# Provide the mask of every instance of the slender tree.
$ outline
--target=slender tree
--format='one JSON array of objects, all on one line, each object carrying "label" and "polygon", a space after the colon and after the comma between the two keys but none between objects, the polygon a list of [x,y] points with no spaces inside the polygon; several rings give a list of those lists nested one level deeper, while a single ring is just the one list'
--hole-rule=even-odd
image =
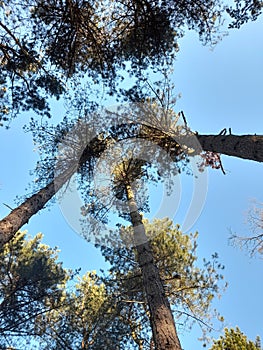
[{"label": "slender tree", "polygon": [[146,233],[141,214],[139,212],[131,184],[136,180],[135,176],[139,177],[144,174],[140,162],[132,160],[124,161],[114,170],[114,181],[117,193],[124,191],[130,213],[130,217],[134,232],[133,236],[134,246],[136,246],[138,262],[142,272],[143,285],[145,290],[150,316],[150,321],[152,329],[154,342],[156,350],[166,350],[164,349],[178,350],[182,349],[178,338],[172,313],[168,300],[165,294],[164,286],[157,267],[155,263],[152,249]]},{"label": "slender tree", "polygon": [[[150,241],[154,264],[157,268],[164,287],[165,295],[169,301],[176,324],[180,325],[180,329],[191,329],[193,323],[197,322],[203,331],[203,338],[206,342],[207,333],[215,327],[215,319],[222,319],[219,314],[214,313],[209,306],[216,295],[220,295],[221,290],[219,281],[223,279],[220,269],[224,268],[218,261],[218,256],[214,254],[210,262],[205,260],[203,268],[196,265],[197,233],[190,235],[183,234],[179,229],[179,225],[173,225],[172,220],[166,219],[154,219],[151,223],[143,218],[143,224],[145,228],[147,237]],[[132,335],[139,344],[150,344],[152,333],[148,317],[149,313],[146,293],[143,281],[143,275],[138,260],[138,253],[134,243],[134,231],[132,225],[127,227],[121,226],[119,230],[110,234],[108,244],[101,247],[102,253],[106,261],[110,263],[111,279],[106,276],[105,284],[109,285],[114,295],[119,296],[122,307],[129,309],[125,314],[129,322],[130,318],[137,321],[139,325],[144,324],[143,328],[136,327]],[[122,244],[125,240],[127,245]]]}]

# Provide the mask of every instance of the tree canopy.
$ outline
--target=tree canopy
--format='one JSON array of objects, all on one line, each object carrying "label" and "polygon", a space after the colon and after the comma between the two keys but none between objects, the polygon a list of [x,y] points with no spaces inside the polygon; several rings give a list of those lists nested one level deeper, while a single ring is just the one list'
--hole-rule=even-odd
[{"label": "tree canopy", "polygon": [[19,232],[15,238],[1,248],[0,253],[0,335],[0,345],[5,348],[10,346],[18,340],[24,337],[34,337],[36,332],[34,319],[38,317],[52,309],[56,309],[60,304],[64,291],[65,282],[70,278],[71,273],[64,270],[61,263],[57,263],[57,249],[53,249],[41,242],[42,236],[40,233],[31,239],[26,239],[26,232]]},{"label": "tree canopy", "polygon": [[[117,231],[111,235],[112,247],[101,247],[102,254],[110,265],[109,270],[99,275],[94,271],[87,272],[81,277],[73,277],[73,273],[64,269],[57,259],[56,250],[41,243],[42,235],[38,235],[32,239],[26,238],[25,232],[21,233],[7,244],[2,252],[1,267],[2,274],[1,301],[0,309],[1,315],[1,346],[16,346],[28,342],[28,347],[37,343],[41,349],[85,349],[98,350],[107,344],[107,349],[151,349],[152,341],[149,313],[141,274],[134,249],[120,243],[122,237],[131,237],[131,227],[121,227],[121,237]],[[178,325],[181,331],[192,327],[193,323],[198,322],[204,332],[211,330],[214,317],[222,318],[211,309],[211,301],[224,290],[222,271],[224,267],[219,263],[217,255],[213,255],[210,261],[204,260],[203,268],[197,267],[197,234],[185,235],[168,219],[149,221],[145,220],[146,230],[151,235],[155,233],[152,242],[154,256]]]},{"label": "tree canopy", "polygon": [[[169,299],[176,323],[180,329],[190,329],[194,323],[198,323],[203,331],[204,338],[213,328],[213,323],[217,320],[219,325],[224,319],[217,311],[211,309],[213,299],[220,296],[226,286],[223,282],[223,273],[224,267],[219,261],[217,253],[213,254],[210,260],[203,259],[203,268],[197,261],[197,243],[198,233],[188,235],[181,232],[179,225],[174,225],[169,218],[155,219],[151,222],[145,219],[144,223],[147,234],[150,238],[155,263],[165,287],[165,292]],[[150,326],[147,318],[148,310],[144,286],[135,248],[132,243],[132,226],[125,227],[121,226],[118,232],[110,232],[108,244],[101,247],[102,254],[110,264],[110,280],[106,279],[115,295],[119,296],[120,300],[127,304],[131,317],[145,326],[136,330],[136,338],[150,344],[149,331]],[[127,246],[123,246],[123,240],[126,242]]]},{"label": "tree canopy", "polygon": [[1,17],[0,26],[1,103],[0,108],[1,121],[6,122],[20,111],[34,110],[37,114],[50,116],[50,97],[57,99],[65,93],[78,77],[87,76],[94,82],[102,81],[111,94],[116,90],[116,85],[127,75],[140,78],[149,71],[149,67],[154,70],[172,62],[178,50],[178,42],[187,29],[196,31],[203,43],[213,45],[218,41],[223,21],[229,14],[234,20],[231,27],[238,27],[250,19],[255,20],[261,12],[262,1],[235,1],[236,9],[228,6],[219,0],[199,1],[154,1],[142,0],[110,1],[54,0],[50,1],[36,0],[24,1],[6,0],[0,2]]},{"label": "tree canopy", "polygon": [[227,327],[225,330],[225,334],[218,339],[219,340],[214,340],[214,343],[210,349],[211,350],[221,350],[225,349],[230,350],[260,350],[261,348],[261,344],[260,339],[261,338],[257,337],[254,343],[253,341],[247,339],[247,336],[242,333],[238,327],[229,329]]},{"label": "tree canopy", "polygon": [[[94,81],[100,80],[112,90],[125,71],[135,76],[142,70],[146,71],[150,65],[153,67],[162,66],[165,62],[172,61],[177,50],[178,41],[186,27],[197,31],[204,42],[209,42],[213,41],[223,10],[218,0],[194,2],[190,1],[182,1],[176,4],[172,1],[124,1],[81,1],[77,0],[45,1],[34,0],[23,2],[12,0],[5,0],[0,2],[1,14],[0,31],[1,68],[1,115],[2,121],[9,119],[9,114],[14,115],[20,110],[27,110],[32,108],[35,112],[50,116],[49,109],[49,97],[53,96],[58,99],[65,91],[69,83],[69,78],[77,75],[90,77]],[[131,69],[126,68],[127,64]]]}]

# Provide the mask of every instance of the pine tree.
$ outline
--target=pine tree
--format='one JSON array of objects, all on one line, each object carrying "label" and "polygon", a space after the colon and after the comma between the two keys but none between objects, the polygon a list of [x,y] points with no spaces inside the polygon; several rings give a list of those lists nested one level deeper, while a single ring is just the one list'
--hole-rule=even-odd
[{"label": "pine tree", "polygon": [[[213,254],[210,261],[204,260],[202,267],[196,265],[197,234],[186,235],[181,232],[179,225],[175,225],[167,218],[162,219],[154,219],[151,223],[146,219],[142,220],[146,233],[151,245],[154,263],[158,270],[164,287],[165,294],[169,301],[176,324],[180,324],[185,329],[190,329],[196,321],[202,330],[204,339],[216,320],[223,321],[223,317],[211,309],[211,302],[224,290],[224,286],[219,282],[223,280],[222,272],[225,267],[219,263],[217,254]],[[105,260],[110,263],[110,276],[105,276],[105,284],[109,286],[113,294],[119,297],[120,303],[124,309],[127,320],[137,320],[138,327],[134,328],[133,336],[139,342],[149,344],[151,340],[151,329],[148,317],[147,299],[143,281],[143,277],[138,260],[138,253],[133,241],[133,227],[131,225],[126,227],[122,226],[115,232],[111,232],[107,244],[100,247]]]},{"label": "pine tree", "polygon": [[242,333],[238,327],[235,328],[237,329],[230,328],[232,329],[225,329],[225,333],[223,337],[222,335],[219,340],[214,340],[214,343],[210,350],[256,350],[261,349],[260,343],[260,339],[258,336],[255,342],[253,342],[247,339],[247,336]]},{"label": "pine tree", "polygon": [[41,315],[59,306],[63,297],[64,289],[63,287],[71,275],[70,271],[64,270],[61,264],[57,262],[57,249],[52,249],[41,242],[42,236],[40,233],[31,239],[26,239],[26,232],[20,232],[11,241],[3,246],[0,251],[0,335],[0,344],[3,349],[9,345],[14,344],[22,338],[30,339],[35,333],[35,325],[34,320]]},{"label": "pine tree", "polygon": [[137,259],[141,270],[143,285],[145,291],[150,317],[150,322],[152,330],[153,338],[156,350],[182,350],[178,337],[170,305],[165,293],[163,282],[161,279],[160,274],[155,262],[151,245],[145,231],[145,228],[137,205],[132,187],[132,183],[143,175],[142,164],[136,160],[130,159],[130,160],[121,162],[114,170],[114,183],[117,193],[123,192],[123,197],[127,200],[130,214],[130,218],[133,229],[133,240],[135,248],[137,252]]}]

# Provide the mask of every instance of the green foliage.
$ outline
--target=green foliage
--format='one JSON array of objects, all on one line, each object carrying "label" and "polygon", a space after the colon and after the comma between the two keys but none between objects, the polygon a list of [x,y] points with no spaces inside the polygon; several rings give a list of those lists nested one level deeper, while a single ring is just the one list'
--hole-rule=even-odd
[{"label": "green foliage", "polygon": [[75,275],[70,271],[63,270],[61,263],[57,262],[57,249],[53,249],[41,243],[42,235],[38,234],[32,239],[26,239],[26,232],[19,232],[14,239],[4,246],[0,253],[0,349],[12,346],[19,347],[25,346],[34,349],[37,343],[40,349],[78,349],[101,350],[107,343],[107,350],[126,349],[130,341],[129,336],[131,332],[130,325],[125,322],[117,298],[109,293],[105,285],[95,272],[87,272],[75,285],[66,283]]},{"label": "green foliage", "polygon": [[219,26],[222,22],[224,10],[219,0],[201,1],[197,3],[193,1],[179,1],[175,2],[170,0],[156,1],[136,1],[132,0],[118,1],[110,1],[54,0],[50,1],[40,0],[21,1],[15,0],[0,1],[0,64],[1,68],[0,85],[0,122],[8,121],[13,116],[20,112],[32,109],[40,115],[50,116],[50,97],[58,98],[65,93],[70,77],[74,82],[76,77],[88,77],[95,82],[102,81],[109,89],[110,94],[116,91],[116,86],[123,78],[124,71],[134,77],[142,78],[141,72],[160,68],[172,62],[178,49],[178,40],[183,34],[186,28],[197,31],[201,39],[206,43],[214,43],[217,39]]},{"label": "green foliage", "polygon": [[136,1],[132,0],[103,2],[99,1],[43,1],[36,1],[32,12],[32,16],[38,39],[45,42],[47,48],[46,53],[54,64],[60,67],[70,75],[78,70],[94,72],[98,72],[106,79],[116,76],[116,68],[122,67],[123,62],[132,61],[132,71],[136,71],[138,67],[146,68],[149,63],[158,64],[162,63],[165,56],[173,57],[177,47],[177,39],[182,33],[184,27],[197,30],[202,38],[210,41],[216,28],[216,21],[220,15],[220,2],[211,0],[199,3],[180,1],[175,4],[171,0],[155,1]]},{"label": "green foliage", "polygon": [[214,45],[222,35],[220,30],[227,13],[235,20],[229,27],[238,27],[249,20],[255,20],[262,11],[262,0],[235,0],[236,8],[224,6],[220,0],[192,1],[181,0],[176,2],[169,0],[155,1],[119,0],[115,1],[51,0],[32,0],[28,1],[6,0],[0,2],[0,64],[1,68],[0,83],[0,122],[7,121],[19,112],[33,109],[36,113],[50,117],[50,97],[58,98],[65,93],[69,78],[88,77],[95,82],[102,81],[105,86],[109,87],[109,94],[116,92],[116,87],[123,78],[124,71],[137,79],[142,79],[142,72],[157,71],[167,64],[172,63],[178,50],[178,42],[186,30],[195,30],[203,43]]},{"label": "green foliage", "polygon": [[232,329],[225,329],[225,333],[224,336],[220,336],[220,340],[214,340],[214,343],[210,350],[260,350],[261,348],[260,338],[258,337],[257,337],[255,342],[248,340],[246,336],[242,333],[238,327],[235,328],[237,329],[230,328]]},{"label": "green foliage", "polygon": [[[101,350],[107,343],[107,349],[135,349],[143,344],[147,349],[151,341],[151,330],[148,315],[148,308],[140,271],[136,258],[136,252],[130,247],[124,247],[118,234],[110,236],[116,246],[110,248],[102,247],[103,254],[111,266],[108,276],[100,277],[94,272],[87,272],[75,285],[65,286],[71,275],[57,261],[57,251],[41,243],[41,234],[30,240],[25,240],[25,233],[19,233],[14,240],[4,247],[1,253],[1,302],[0,306],[1,326],[1,346],[17,345],[19,341],[24,344],[27,339],[38,343],[41,349],[78,349]],[[209,320],[212,315],[210,308],[212,299],[220,292],[219,282],[223,277],[217,270],[223,268],[217,261],[217,255],[213,256],[211,262],[205,262],[203,269],[197,266],[196,247],[197,234],[184,236],[179,230],[179,226],[174,226],[169,219],[155,220],[151,223],[145,220],[147,232],[151,236],[155,260],[158,267],[177,322],[190,328],[194,319],[202,325]],[[131,234],[131,227],[123,228],[119,229],[122,237],[129,241]]]},{"label": "green foliage", "polygon": [[[219,263],[217,254],[212,255],[211,261],[204,260],[203,268],[197,262],[197,233],[189,235],[182,234],[179,229],[179,225],[174,226],[171,220],[167,219],[156,219],[151,223],[145,219],[144,222],[147,233],[151,240],[155,262],[160,274],[175,317],[176,323],[183,325],[184,328],[191,328],[193,322],[198,322],[204,332],[211,329],[211,323],[210,322],[213,317],[218,317],[218,320],[224,321],[215,310],[211,310],[211,303],[214,298],[220,294],[220,288],[223,277],[221,271],[224,267]],[[111,277],[105,281],[112,289],[112,293],[119,295],[120,299],[126,310],[126,315],[137,322],[137,326],[134,331],[138,339],[144,339],[149,342],[150,324],[149,326],[147,301],[142,282],[142,277],[136,256],[136,252],[132,247],[132,227],[121,227],[118,233],[111,233],[109,240],[113,246],[104,246],[101,248],[103,256],[111,265],[110,271]],[[126,241],[129,247],[124,247],[122,240]]]},{"label": "green foliage", "polygon": [[131,332],[130,327],[125,320],[122,315],[117,298],[107,292],[107,288],[95,272],[88,272],[82,277],[74,287],[72,291],[68,292],[63,301],[63,306],[58,309],[55,309],[38,318],[37,325],[42,335],[41,342],[41,349],[49,350],[50,349],[80,349],[99,350],[106,348],[110,350],[121,349],[127,349],[128,344],[130,343],[129,336]]},{"label": "green foliage", "polygon": [[34,334],[34,320],[37,316],[46,312],[51,308],[56,308],[60,303],[64,286],[69,277],[67,273],[57,261],[57,250],[49,247],[41,243],[42,234],[39,234],[29,240],[25,239],[26,232],[18,232],[15,238],[1,248],[0,255],[0,331],[1,338],[0,345],[3,346],[12,344],[12,340],[22,336],[29,336]]}]

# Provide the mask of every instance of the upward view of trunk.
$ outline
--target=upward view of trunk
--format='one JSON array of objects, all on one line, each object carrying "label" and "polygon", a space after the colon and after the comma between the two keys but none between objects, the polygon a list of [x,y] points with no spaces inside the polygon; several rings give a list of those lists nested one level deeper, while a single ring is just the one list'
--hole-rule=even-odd
[{"label": "upward view of trunk", "polygon": [[128,185],[126,185],[126,194],[128,201],[131,219],[134,231],[134,240],[138,256],[138,262],[142,271],[143,283],[145,290],[148,305],[150,313],[150,321],[152,329],[154,342],[156,350],[182,350],[177,334],[175,324],[168,299],[167,299],[158,269],[154,263],[154,260],[151,246],[147,238],[141,216],[139,213],[133,193],[132,188]]},{"label": "upward view of trunk", "polygon": [[4,218],[0,222],[0,247],[12,239],[16,233],[24,224],[28,223],[29,219],[34,215],[39,212],[56,193],[70,178],[72,174],[72,171],[66,171],[46,186],[41,189],[35,194],[25,200],[23,203],[13,210]]},{"label": "upward view of trunk", "polygon": [[[226,155],[259,162],[263,162],[263,135],[202,135],[196,134],[195,136],[198,140],[203,150],[210,151]],[[54,186],[54,181],[41,189],[35,194],[26,200],[9,214],[0,221],[0,247],[6,242],[9,241],[22,226],[28,222],[31,217],[44,207],[49,200],[55,195],[55,192],[60,188]],[[160,138],[160,131],[152,129],[152,136],[148,137],[158,144],[158,138]],[[61,181],[61,186],[67,181],[68,177],[64,176]],[[84,151],[84,156],[83,163],[87,157]],[[106,146],[102,143],[102,150],[104,150]],[[164,144],[163,139],[160,147]]]},{"label": "upward view of trunk", "polygon": [[24,224],[28,223],[29,219],[40,210],[41,210],[48,201],[53,197],[55,193],[55,189],[54,182],[51,182],[50,184],[43,188],[37,193],[27,199],[20,205],[9,213],[5,218],[0,221],[0,248],[2,246],[13,238],[15,234]]},{"label": "upward view of trunk", "polygon": [[180,152],[180,146],[186,145],[192,147],[198,151],[202,149],[202,150],[245,159],[259,162],[263,162],[263,135],[239,135],[225,134],[227,130],[224,130],[224,134],[212,135],[203,135],[196,133],[189,133],[189,135],[170,135],[160,129],[147,125],[143,125],[138,135],[139,138],[148,139],[157,144],[168,152],[172,153],[172,150],[175,149]]},{"label": "upward view of trunk", "polygon": [[157,144],[171,153],[174,148],[180,151],[180,146],[186,145],[194,148],[195,150],[197,146],[197,152],[202,149],[202,150],[240,158],[259,162],[263,162],[263,135],[234,135],[230,134],[226,135],[221,134],[217,135],[209,135],[191,134],[184,136],[171,136],[160,130],[145,125],[140,136],[138,137],[146,138]]}]

